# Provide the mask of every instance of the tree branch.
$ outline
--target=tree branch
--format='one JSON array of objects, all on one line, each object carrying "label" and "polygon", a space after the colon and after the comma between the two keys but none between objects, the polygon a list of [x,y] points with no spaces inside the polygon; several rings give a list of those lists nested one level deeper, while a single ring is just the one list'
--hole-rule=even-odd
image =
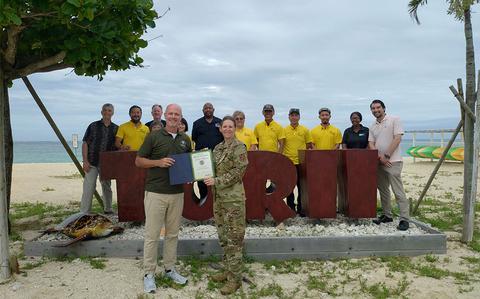
[{"label": "tree branch", "polygon": [[17,70],[13,73],[13,77],[16,78],[24,77],[36,72],[41,72],[52,71],[54,70],[69,67],[65,64],[63,64],[63,60],[66,55],[66,51],[61,51],[55,55],[40,61],[31,64],[21,69]]},{"label": "tree branch", "polygon": [[16,53],[17,51],[18,38],[20,33],[25,27],[26,26],[12,26],[7,29],[7,47],[5,51],[4,52],[4,58],[7,63],[12,66],[15,64]]}]

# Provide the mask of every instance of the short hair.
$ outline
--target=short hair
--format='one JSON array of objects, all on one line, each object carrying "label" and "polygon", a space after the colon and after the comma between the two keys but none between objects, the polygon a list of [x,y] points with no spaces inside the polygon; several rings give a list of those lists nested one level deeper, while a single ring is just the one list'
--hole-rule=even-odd
[{"label": "short hair", "polygon": [[370,109],[371,109],[373,104],[380,104],[384,110],[386,108],[384,102],[378,99],[374,99],[370,105]]},{"label": "short hair", "polygon": [[151,130],[154,126],[158,126],[163,127],[163,125],[161,121],[160,121],[154,120],[156,121],[152,121],[149,128]]},{"label": "short hair", "polygon": [[362,120],[362,114],[360,112],[356,111],[354,112],[352,112],[350,116],[350,120],[354,115],[357,115],[360,119],[361,122]]},{"label": "short hair", "polygon": [[185,118],[182,118],[181,121],[181,123],[185,125],[185,132],[189,131],[188,130],[188,123]]},{"label": "short hair", "polygon": [[243,111],[238,110],[236,111],[232,114],[232,117],[235,119],[238,115],[242,115],[245,119],[245,115]]},{"label": "short hair", "polygon": [[152,107],[152,113],[155,107],[159,107],[163,112],[163,108],[162,105],[158,104],[154,104]]},{"label": "short hair", "polygon": [[224,116],[220,124],[220,126],[222,126],[224,122],[225,121],[229,120],[233,122],[235,128],[236,126],[236,124],[234,119],[233,116],[227,115],[225,116]]},{"label": "short hair", "polygon": [[142,113],[142,111],[141,107],[137,106],[138,105],[134,105],[130,107],[129,110],[129,114],[131,114],[132,110],[136,108],[138,108]]},{"label": "short hair", "polygon": [[109,103],[105,103],[102,107],[102,111],[103,110],[107,108],[112,108],[110,109],[114,110],[114,108],[113,104]]}]

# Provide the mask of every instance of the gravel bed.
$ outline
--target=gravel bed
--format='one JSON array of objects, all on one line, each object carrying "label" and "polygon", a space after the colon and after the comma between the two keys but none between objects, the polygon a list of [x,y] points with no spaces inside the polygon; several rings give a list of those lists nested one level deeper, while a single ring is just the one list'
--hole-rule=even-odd
[{"label": "gravel bed", "polygon": [[[398,220],[388,224],[376,225],[372,223],[371,219],[363,219],[353,220],[346,218],[339,214],[336,219],[320,220],[298,217],[286,220],[285,222],[277,226],[270,217],[263,221],[249,221],[246,230],[246,238],[298,237],[356,236],[395,235],[421,235],[429,233],[412,223],[410,223],[410,228],[406,231],[399,231],[395,228],[398,224]],[[213,220],[198,222],[183,219],[179,234],[179,239],[217,239],[217,234]],[[114,235],[106,238],[110,240],[136,240],[143,239],[144,226],[140,225],[135,226],[129,223],[120,223],[118,224],[126,229],[122,234]],[[70,238],[60,233],[56,233],[41,236],[35,241],[50,241],[69,240]],[[118,222],[118,218],[112,217],[113,222]]]}]

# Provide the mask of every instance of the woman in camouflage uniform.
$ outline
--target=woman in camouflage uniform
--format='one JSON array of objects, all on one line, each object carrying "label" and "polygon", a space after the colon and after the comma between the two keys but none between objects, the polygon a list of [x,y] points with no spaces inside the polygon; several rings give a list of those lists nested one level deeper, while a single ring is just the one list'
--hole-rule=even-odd
[{"label": "woman in camouflage uniform", "polygon": [[213,151],[215,162],[216,177],[204,179],[207,186],[214,186],[215,193],[214,200],[214,216],[219,238],[219,241],[224,253],[223,258],[224,267],[223,271],[211,277],[213,281],[220,282],[226,281],[226,284],[220,289],[221,293],[225,295],[233,293],[241,286],[243,265],[242,260],[243,243],[245,232],[245,193],[242,179],[248,164],[246,146],[235,137],[235,122],[232,116],[226,116],[222,119],[220,130],[224,137],[224,141],[218,144]]}]

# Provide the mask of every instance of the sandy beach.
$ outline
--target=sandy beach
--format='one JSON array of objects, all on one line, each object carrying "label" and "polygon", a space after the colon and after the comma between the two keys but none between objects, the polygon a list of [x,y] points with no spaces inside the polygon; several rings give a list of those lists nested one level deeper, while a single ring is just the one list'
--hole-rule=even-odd
[{"label": "sandy beach", "polygon": [[[256,284],[255,288],[245,282],[242,290],[233,297],[261,298],[381,298],[394,297],[417,298],[480,298],[480,253],[459,242],[460,236],[457,230],[448,230],[447,255],[432,255],[409,258],[387,259],[373,258],[355,259],[340,261],[327,261],[264,263],[255,262],[247,264],[248,270]],[[24,274],[16,275],[10,282],[0,285],[0,298],[143,298],[142,261],[133,259],[100,259],[105,269],[92,268],[92,260],[78,259],[62,261],[28,257],[19,261]],[[12,203],[39,202],[64,205],[81,199],[82,181],[72,163],[59,164],[15,164],[13,172]],[[457,206],[461,203],[463,180],[463,163],[449,162],[442,166],[426,197]],[[207,273],[214,271],[204,264],[203,273],[190,275],[191,280],[185,288],[161,287],[152,298],[221,298],[216,286],[208,283]],[[403,175],[407,196],[416,200],[436,164],[426,160],[419,160],[405,159]],[[193,268],[199,266],[189,261],[180,261],[178,267],[183,274],[194,273]],[[21,252],[22,241],[15,241],[11,247],[13,252]],[[24,238],[30,235],[26,232]]]}]

